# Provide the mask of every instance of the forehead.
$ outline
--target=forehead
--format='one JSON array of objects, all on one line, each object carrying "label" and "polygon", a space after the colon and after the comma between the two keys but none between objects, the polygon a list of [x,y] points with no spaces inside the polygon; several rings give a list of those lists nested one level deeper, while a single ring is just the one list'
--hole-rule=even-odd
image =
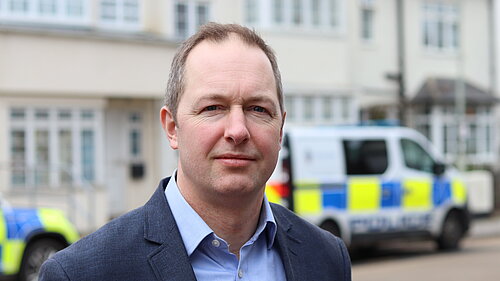
[{"label": "forehead", "polygon": [[221,41],[217,42],[209,40],[205,40],[197,44],[187,56],[185,69],[187,73],[195,71],[202,71],[205,69],[212,68],[211,71],[225,67],[227,71],[232,66],[235,68],[244,68],[248,70],[252,69],[248,66],[253,66],[254,68],[264,70],[273,76],[274,79],[272,67],[268,57],[266,55],[258,46],[249,44],[245,42],[236,33]]},{"label": "forehead", "polygon": [[184,85],[185,86],[184,93],[190,95],[194,92],[203,91],[199,88],[209,88],[210,90],[235,91],[245,91],[254,92],[264,91],[272,93],[277,98],[276,82],[271,64],[265,53],[257,46],[250,45],[243,42],[238,36],[233,35],[222,41],[216,42],[205,40],[194,47],[188,56],[186,61]]}]

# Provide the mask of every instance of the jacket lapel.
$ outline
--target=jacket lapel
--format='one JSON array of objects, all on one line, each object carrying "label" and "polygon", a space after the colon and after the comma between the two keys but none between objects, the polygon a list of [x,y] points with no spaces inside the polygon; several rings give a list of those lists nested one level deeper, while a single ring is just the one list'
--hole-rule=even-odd
[{"label": "jacket lapel", "polygon": [[156,275],[157,280],[163,280],[195,281],[196,279],[187,254],[181,237],[167,201],[164,194],[164,190],[170,177],[161,181],[158,188],[150,200],[144,205],[145,211],[144,238],[149,241],[160,245],[155,250],[148,255],[148,261]]},{"label": "jacket lapel", "polygon": [[308,280],[300,274],[307,271],[302,268],[304,263],[300,261],[302,257],[298,254],[301,252],[300,248],[302,241],[294,234],[293,225],[283,214],[279,208],[284,208],[282,207],[275,207],[274,204],[271,204],[277,225],[277,235],[278,249],[280,253],[287,279],[289,281]]}]

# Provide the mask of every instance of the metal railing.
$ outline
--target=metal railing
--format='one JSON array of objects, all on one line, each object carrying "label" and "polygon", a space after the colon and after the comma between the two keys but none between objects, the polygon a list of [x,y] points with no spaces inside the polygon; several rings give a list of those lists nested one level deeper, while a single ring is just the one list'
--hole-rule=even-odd
[{"label": "metal railing", "polygon": [[[76,225],[77,216],[84,218],[86,225],[91,228],[96,228],[96,185],[87,180],[82,175],[75,175],[71,166],[60,167],[36,166],[15,166],[8,163],[0,164],[0,190],[9,200],[9,197],[23,197],[28,201],[28,206],[33,208],[50,205],[54,205],[53,202],[59,198],[63,199],[65,203],[66,212],[69,219]],[[79,193],[83,193],[86,196],[78,197]],[[86,203],[81,201],[85,198]]]}]

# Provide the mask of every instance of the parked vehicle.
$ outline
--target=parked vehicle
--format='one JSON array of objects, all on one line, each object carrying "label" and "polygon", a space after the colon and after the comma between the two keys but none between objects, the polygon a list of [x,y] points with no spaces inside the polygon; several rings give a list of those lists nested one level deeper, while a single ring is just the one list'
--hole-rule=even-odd
[{"label": "parked vehicle", "polygon": [[21,281],[30,281],[38,280],[39,269],[44,261],[53,254],[79,239],[79,235],[73,226],[60,210],[44,208],[35,209],[21,208],[13,208],[4,200],[0,198],[1,203],[0,226],[0,272],[2,276],[11,276],[16,277]]},{"label": "parked vehicle", "polygon": [[434,239],[441,250],[458,249],[460,241],[468,231],[470,222],[467,207],[467,192],[459,173],[454,168],[443,164],[442,157],[424,136],[412,129],[401,127],[373,126],[341,126],[337,127],[289,128],[285,130],[284,141],[278,165],[267,186],[266,193],[271,202],[277,202],[286,206],[311,222],[341,237],[349,247],[362,245],[367,246],[386,239],[406,238]]}]

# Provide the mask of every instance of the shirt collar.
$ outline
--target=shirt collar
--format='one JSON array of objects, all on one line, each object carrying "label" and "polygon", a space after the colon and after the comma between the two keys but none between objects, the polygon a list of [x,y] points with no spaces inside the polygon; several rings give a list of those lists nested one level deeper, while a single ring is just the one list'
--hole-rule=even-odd
[{"label": "shirt collar", "polygon": [[[176,181],[176,172],[175,170],[167,185],[165,192],[166,197],[177,225],[188,255],[191,256],[203,239],[212,234],[213,231],[187,202],[179,191]],[[276,223],[269,203],[265,195],[262,206],[258,225],[256,231],[249,241],[249,242],[253,242],[257,240],[261,234],[264,230],[266,234],[268,250],[273,246],[277,230]]]}]

